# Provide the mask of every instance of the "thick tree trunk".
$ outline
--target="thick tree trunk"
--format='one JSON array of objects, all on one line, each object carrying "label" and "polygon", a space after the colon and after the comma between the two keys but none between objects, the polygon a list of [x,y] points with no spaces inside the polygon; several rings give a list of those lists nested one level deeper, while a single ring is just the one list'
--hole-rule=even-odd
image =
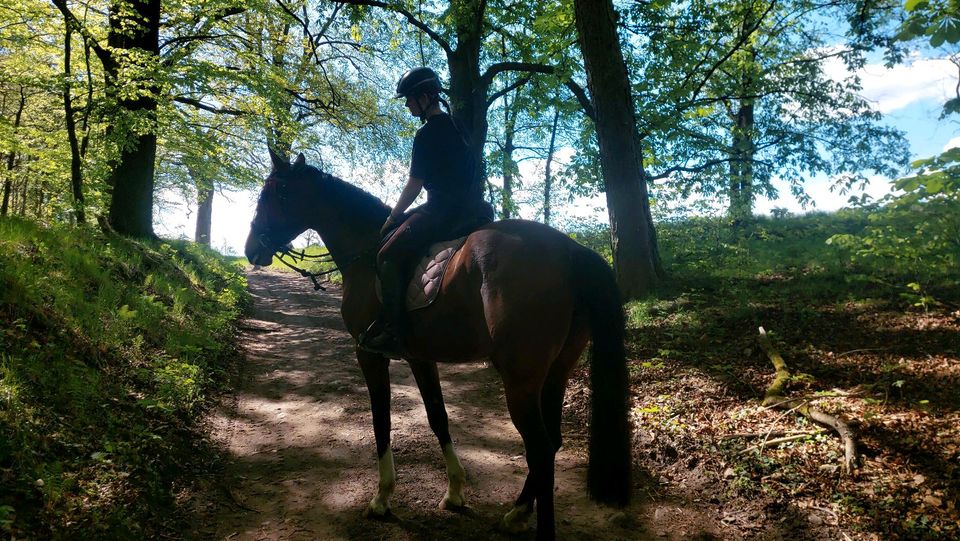
[{"label": "thick tree trunk", "polygon": [[558,130],[559,116],[559,108],[555,106],[555,112],[551,128],[551,134],[545,168],[543,197],[544,197],[543,209],[544,223],[550,226],[551,220],[551,211],[552,207],[551,203],[552,191],[552,164],[555,151],[556,135]]},{"label": "thick tree trunk", "polygon": [[214,188],[212,182],[208,185],[195,179],[197,187],[198,197],[198,209],[195,233],[195,242],[208,246],[211,245],[212,212],[214,195]]},{"label": "thick tree trunk", "polygon": [[[108,82],[114,86],[112,93],[117,96],[117,85],[136,85],[142,92],[137,98],[118,98],[119,117],[126,124],[122,130],[114,130],[114,135],[122,133],[127,140],[121,146],[118,159],[108,179],[113,189],[108,218],[111,227],[120,234],[143,238],[154,236],[152,223],[155,162],[157,141],[155,130],[157,103],[155,83],[149,80],[119,80],[121,64],[128,61],[124,55],[111,55],[114,61],[105,66]],[[109,42],[111,50],[138,50],[152,57],[159,57],[160,0],[116,0],[111,4]],[[129,125],[134,122],[144,127],[132,130]],[[150,72],[148,66],[139,66]]]},{"label": "thick tree trunk", "polygon": [[450,84],[449,95],[452,114],[464,131],[469,143],[472,157],[475,164],[480,164],[484,158],[484,151],[488,130],[487,114],[488,108],[486,101],[490,85],[482,80],[478,69],[480,58],[480,46],[479,33],[475,34],[466,32],[462,35],[458,35],[458,48],[448,55],[448,64],[450,71]]},{"label": "thick tree trunk", "polygon": [[73,196],[75,220],[79,224],[83,224],[85,220],[84,199],[82,188],[82,176],[80,146],[77,135],[77,130],[71,96],[71,47],[72,29],[69,24],[65,24],[64,61],[64,83],[63,94],[65,118],[65,122],[71,153],[71,185]]},{"label": "thick tree trunk", "polygon": [[[0,216],[5,216],[9,213],[11,195],[13,190],[13,171],[15,167],[16,157],[16,150],[11,150],[7,157],[7,177],[4,182],[2,205],[0,205]],[[20,88],[20,97],[17,110],[14,120],[13,127],[14,133],[18,129],[21,122],[22,114],[25,107],[26,99],[26,95],[22,86]]]},{"label": "thick tree trunk", "polygon": [[596,128],[601,158],[601,166],[607,200],[615,269],[619,285],[625,299],[635,299],[646,295],[653,289],[661,275],[655,232],[653,228],[637,130],[629,80],[616,29],[616,16],[611,0],[575,0],[574,5],[579,41],[588,77],[588,84],[596,114]]}]

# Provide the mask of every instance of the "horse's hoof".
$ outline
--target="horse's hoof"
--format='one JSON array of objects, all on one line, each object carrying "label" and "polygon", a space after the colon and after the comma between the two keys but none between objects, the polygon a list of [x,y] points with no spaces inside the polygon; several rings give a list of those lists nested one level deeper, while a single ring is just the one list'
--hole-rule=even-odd
[{"label": "horse's hoof", "polygon": [[439,509],[450,512],[464,514],[470,514],[472,511],[466,504],[463,498],[452,498],[446,495],[438,505]]},{"label": "horse's hoof", "polygon": [[380,503],[372,501],[364,511],[364,517],[367,518],[377,520],[386,520],[392,518],[392,513],[389,507]]},{"label": "horse's hoof", "polygon": [[525,507],[513,507],[501,520],[499,526],[500,530],[506,533],[514,534],[524,533],[530,529],[529,520],[533,510],[529,510]]}]

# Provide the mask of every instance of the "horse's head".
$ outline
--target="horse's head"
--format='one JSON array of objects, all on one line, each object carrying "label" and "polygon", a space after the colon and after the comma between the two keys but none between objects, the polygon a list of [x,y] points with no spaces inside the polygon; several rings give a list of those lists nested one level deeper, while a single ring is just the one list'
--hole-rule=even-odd
[{"label": "horse's head", "polygon": [[309,207],[306,203],[310,176],[303,154],[298,155],[292,164],[285,159],[271,152],[273,168],[266,180],[259,196],[255,214],[245,246],[245,255],[251,264],[266,266],[272,262],[273,255],[308,228]]}]

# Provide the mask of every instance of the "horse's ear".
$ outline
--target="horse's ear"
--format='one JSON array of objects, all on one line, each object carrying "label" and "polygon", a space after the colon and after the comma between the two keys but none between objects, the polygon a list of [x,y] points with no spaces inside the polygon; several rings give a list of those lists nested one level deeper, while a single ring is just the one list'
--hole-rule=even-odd
[{"label": "horse's ear", "polygon": [[297,170],[302,168],[306,165],[304,153],[299,153],[295,160],[293,164],[293,169]]},{"label": "horse's ear", "polygon": [[286,157],[283,157],[278,154],[271,148],[268,150],[272,163],[273,171],[283,171],[289,169],[290,165]]}]

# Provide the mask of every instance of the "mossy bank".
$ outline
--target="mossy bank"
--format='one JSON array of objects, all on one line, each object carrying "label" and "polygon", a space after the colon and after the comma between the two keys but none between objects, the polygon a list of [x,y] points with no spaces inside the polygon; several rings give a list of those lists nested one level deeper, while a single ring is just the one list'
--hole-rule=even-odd
[{"label": "mossy bank", "polygon": [[240,268],[208,250],[188,242],[138,242],[85,228],[40,225],[29,220],[0,219],[0,536],[21,539],[127,539],[149,537],[176,530],[175,494],[210,457],[197,420],[212,395],[228,381],[235,355],[234,324],[249,302]]}]

